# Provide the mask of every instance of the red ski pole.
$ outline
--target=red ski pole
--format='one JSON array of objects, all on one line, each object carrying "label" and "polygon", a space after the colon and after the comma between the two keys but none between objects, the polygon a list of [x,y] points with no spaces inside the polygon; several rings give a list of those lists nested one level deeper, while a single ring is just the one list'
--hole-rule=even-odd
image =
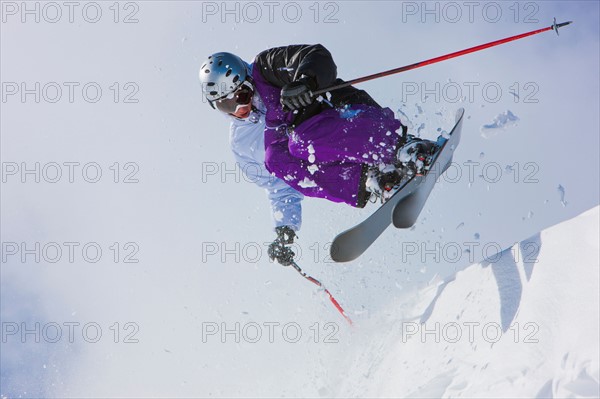
[{"label": "red ski pole", "polygon": [[524,33],[484,44],[473,47],[448,54],[412,64],[382,72],[355,79],[347,82],[324,89],[316,91],[313,94],[317,96],[324,93],[359,83],[394,74],[414,69],[471,53],[527,37],[551,30],[554,30],[558,34],[558,28],[571,24],[572,21],[557,24],[555,18],[552,26]]},{"label": "red ski pole", "polygon": [[291,265],[293,266],[295,270],[299,273],[305,278],[316,285],[324,289],[325,292],[328,296],[333,305],[335,306],[338,311],[346,320],[352,326],[352,321],[337,301],[332,295],[329,290],[324,287],[321,282],[303,272],[296,262],[292,261]]}]

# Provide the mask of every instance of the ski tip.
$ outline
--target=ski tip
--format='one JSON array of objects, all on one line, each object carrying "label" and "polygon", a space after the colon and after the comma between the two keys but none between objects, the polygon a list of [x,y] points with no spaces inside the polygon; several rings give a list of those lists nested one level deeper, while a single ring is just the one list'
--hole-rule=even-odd
[{"label": "ski tip", "polygon": [[343,232],[334,239],[334,241],[330,247],[330,257],[334,262],[339,263],[343,263],[352,261],[357,258],[360,254],[346,248],[345,252],[341,250],[340,245],[337,241],[343,234],[347,232]]}]

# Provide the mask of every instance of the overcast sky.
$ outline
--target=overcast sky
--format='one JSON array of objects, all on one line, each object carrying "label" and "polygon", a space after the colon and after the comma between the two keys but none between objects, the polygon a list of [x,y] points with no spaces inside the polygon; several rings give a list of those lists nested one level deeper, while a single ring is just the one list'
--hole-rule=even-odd
[{"label": "overcast sky", "polygon": [[[316,289],[292,271],[267,261],[265,243],[274,239],[266,195],[237,172],[228,145],[228,121],[203,102],[197,75],[201,62],[212,52],[231,51],[250,62],[257,53],[270,47],[299,43],[322,43],[332,52],[341,78],[351,79],[550,25],[553,18],[576,21],[557,34],[548,32],[506,45],[361,85],[381,104],[391,108],[424,137],[436,138],[438,129],[450,128],[456,109],[466,108],[462,142],[454,158],[458,175],[437,185],[415,229],[408,231],[388,230],[360,260],[340,266],[327,262],[327,244],[338,233],[365,218],[375,207],[359,210],[317,199],[304,200],[304,225],[299,235],[302,267],[325,282],[357,320],[377,314],[388,301],[439,276],[444,277],[485,258],[484,247],[503,248],[598,205],[599,14],[597,2],[506,2],[473,4],[432,2],[424,10],[421,2],[148,2],[80,3],[72,8],[38,3],[6,2],[2,2],[1,75],[2,238],[1,305],[3,327],[1,394],[11,396],[248,395],[311,395],[334,378],[324,358],[352,344],[342,320]],[[202,330],[212,323],[285,323],[295,321],[302,327],[302,342],[222,343],[219,334],[203,342]],[[402,242],[477,244],[475,252],[456,263],[425,264],[415,257],[401,262]],[[322,334],[326,322],[338,323],[340,344],[329,346],[307,340],[315,322]],[[516,124],[484,134],[480,129],[508,110],[519,118]],[[87,323],[97,323],[103,334],[96,344],[84,340],[81,329]],[[38,345],[29,334],[21,344],[21,327],[34,328],[36,322],[47,327]],[[48,342],[54,327],[48,323],[60,324],[64,336],[55,343]],[[64,323],[78,323],[72,344]],[[9,336],[7,328],[20,328]]]}]

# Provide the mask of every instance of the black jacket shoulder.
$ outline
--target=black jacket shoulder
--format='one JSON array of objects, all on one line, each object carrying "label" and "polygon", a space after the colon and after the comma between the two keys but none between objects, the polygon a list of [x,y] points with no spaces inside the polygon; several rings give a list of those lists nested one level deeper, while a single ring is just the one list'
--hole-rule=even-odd
[{"label": "black jacket shoulder", "polygon": [[254,68],[258,68],[261,74],[268,83],[280,88],[289,83],[298,79],[303,75],[309,76],[314,84],[313,90],[324,88],[331,86],[336,79],[337,75],[337,68],[334,62],[331,54],[325,47],[320,44],[308,45],[294,45],[272,48],[264,51],[257,55],[254,61]]}]

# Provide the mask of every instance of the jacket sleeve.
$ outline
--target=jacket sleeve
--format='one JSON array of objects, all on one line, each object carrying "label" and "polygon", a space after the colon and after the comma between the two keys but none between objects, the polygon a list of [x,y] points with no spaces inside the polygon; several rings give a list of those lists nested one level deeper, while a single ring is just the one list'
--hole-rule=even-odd
[{"label": "jacket sleeve", "polygon": [[305,196],[294,189],[282,180],[272,175],[268,172],[263,164],[258,162],[247,155],[243,154],[232,147],[232,150],[236,160],[246,180],[252,182],[265,189],[271,206],[274,227],[285,226],[290,226],[295,232],[301,229],[302,216],[301,202]]},{"label": "jacket sleeve", "polygon": [[310,77],[315,86],[310,89],[315,90],[331,86],[337,77],[337,68],[334,62],[331,54],[326,48],[319,44],[313,45],[293,45],[282,47],[273,48],[262,52],[256,56],[254,64],[266,81],[272,85],[280,88],[289,83],[298,79],[303,75]]}]

